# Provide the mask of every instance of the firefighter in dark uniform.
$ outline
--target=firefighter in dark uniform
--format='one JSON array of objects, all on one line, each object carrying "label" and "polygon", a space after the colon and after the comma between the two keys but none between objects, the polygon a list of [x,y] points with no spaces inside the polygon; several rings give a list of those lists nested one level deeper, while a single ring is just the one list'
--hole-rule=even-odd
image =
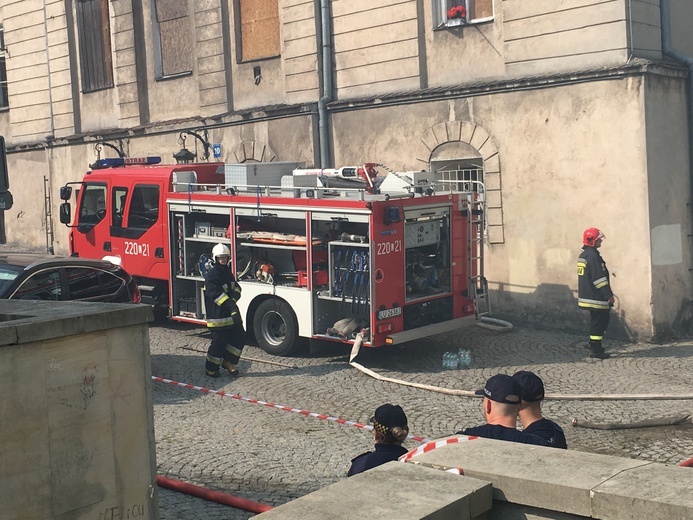
[{"label": "firefighter in dark uniform", "polygon": [[598,228],[587,228],[583,234],[583,249],[579,256],[577,264],[578,280],[578,306],[590,312],[589,348],[591,352],[590,357],[601,359],[607,359],[611,356],[606,353],[602,345],[602,340],[610,320],[610,310],[614,302],[614,295],[611,289],[609,272],[598,250],[605,236]]},{"label": "firefighter in dark uniform", "polygon": [[239,375],[237,367],[246,339],[246,335],[241,316],[236,302],[241,298],[241,288],[232,275],[229,263],[230,255],[229,248],[222,244],[216,244],[212,250],[213,266],[205,273],[205,285],[204,289],[207,320],[207,327],[211,330],[212,338],[210,346],[207,353],[205,366],[207,375],[215,378],[220,376],[220,366],[227,370],[232,375]]}]

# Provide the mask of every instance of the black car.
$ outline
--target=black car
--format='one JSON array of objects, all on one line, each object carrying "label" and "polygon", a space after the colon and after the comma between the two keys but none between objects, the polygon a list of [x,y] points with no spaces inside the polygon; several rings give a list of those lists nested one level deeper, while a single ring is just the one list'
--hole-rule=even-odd
[{"label": "black car", "polygon": [[0,299],[21,299],[59,301],[84,301],[95,302],[140,303],[141,297],[139,289],[133,278],[121,267],[104,260],[99,260],[28,253],[0,253]]}]

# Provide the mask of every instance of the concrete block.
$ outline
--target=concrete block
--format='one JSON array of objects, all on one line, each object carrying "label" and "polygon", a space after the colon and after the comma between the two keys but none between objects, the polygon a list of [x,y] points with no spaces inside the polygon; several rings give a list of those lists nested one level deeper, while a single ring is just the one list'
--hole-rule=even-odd
[{"label": "concrete block", "polygon": [[591,493],[594,488],[626,470],[650,464],[648,462],[602,455],[479,438],[472,441],[449,444],[415,457],[410,461],[438,469],[461,467],[466,476],[492,482],[494,490],[494,499],[589,517],[592,511]]},{"label": "concrete block", "polygon": [[646,518],[650,520],[663,520],[693,518],[693,471],[689,468],[651,463],[622,472],[593,489],[592,510],[593,517],[605,520],[624,520],[633,518],[637,510],[637,518]]},{"label": "concrete block", "polygon": [[148,322],[151,318],[151,307],[142,305],[20,300],[0,300],[0,416],[4,420],[0,433],[0,518],[41,518],[57,520],[99,518],[159,518],[155,482],[156,469],[152,406]]},{"label": "concrete block", "polygon": [[278,507],[261,515],[270,518],[311,520],[336,519],[351,519],[357,517],[411,519],[469,519],[478,517],[490,509],[492,504],[490,484],[476,479],[398,462],[392,462],[336,483]]},{"label": "concrete block", "polygon": [[103,330],[111,328],[115,322],[120,326],[126,326],[145,323],[153,319],[151,307],[144,305],[97,303],[71,302],[28,301],[0,301],[0,314],[17,316],[17,319],[0,323],[1,336],[5,336],[6,328],[13,329],[19,343],[36,342],[52,338]]}]

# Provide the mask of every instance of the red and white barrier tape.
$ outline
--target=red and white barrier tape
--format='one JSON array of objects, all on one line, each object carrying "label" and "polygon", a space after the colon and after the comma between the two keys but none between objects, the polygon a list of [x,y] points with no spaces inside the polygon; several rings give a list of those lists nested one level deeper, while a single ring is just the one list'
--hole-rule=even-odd
[{"label": "red and white barrier tape", "polygon": [[[464,435],[460,436],[452,437],[435,441],[430,441],[403,455],[397,459],[401,462],[406,462],[418,455],[432,451],[442,446],[477,439],[477,436],[469,436]],[[460,471],[460,475],[462,471],[461,468],[453,468]]]},{"label": "red and white barrier tape", "polygon": [[[308,416],[338,423],[347,426],[352,426],[366,430],[373,431],[373,426],[354,421],[337,418],[326,415],[259,400],[241,396],[236,394],[231,394],[221,390],[210,389],[155,376],[151,376],[153,381],[169,384],[213,395],[230,398],[249,403],[256,404],[289,412],[297,413],[304,416]],[[430,442],[430,439],[423,437],[409,434],[406,438],[419,442]]]}]

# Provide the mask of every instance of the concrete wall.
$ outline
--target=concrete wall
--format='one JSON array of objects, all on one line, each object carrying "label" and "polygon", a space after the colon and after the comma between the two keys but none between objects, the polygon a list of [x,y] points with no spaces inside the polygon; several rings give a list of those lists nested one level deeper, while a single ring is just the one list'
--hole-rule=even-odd
[{"label": "concrete wall", "polygon": [[693,42],[690,36],[690,22],[693,18],[693,3],[683,0],[669,0],[670,3],[671,17],[672,44],[674,48],[689,56],[693,56]]},{"label": "concrete wall", "polygon": [[629,44],[632,50],[634,56],[651,59],[661,59],[661,25],[659,0],[630,0],[626,2],[627,14],[630,21],[629,26],[630,40]]},{"label": "concrete wall", "polygon": [[[49,72],[52,80],[52,62],[48,59],[52,52],[58,56],[66,56],[61,44],[55,41],[60,31],[60,15],[52,20],[49,28],[44,16],[44,2],[37,0],[32,0],[24,2],[11,4],[3,3],[2,7],[5,42],[10,55],[6,62],[8,77],[13,79],[8,84],[10,111],[10,131],[5,138],[11,143],[19,143],[41,139],[54,132],[54,124],[52,114]],[[47,41],[49,32],[52,27],[54,31],[51,40]]]},{"label": "concrete wall", "polygon": [[[652,309],[655,328],[660,336],[665,337],[672,332],[672,328],[690,325],[693,315],[691,306],[693,278],[690,269],[693,265],[691,257],[691,206],[683,201],[680,194],[691,194],[690,160],[688,155],[679,151],[687,149],[690,137],[685,114],[673,106],[686,106],[686,91],[683,84],[666,77],[653,77],[648,80],[645,90],[645,127],[647,131],[647,182],[649,217],[650,257],[636,262],[646,269],[651,263],[652,275]],[[672,288],[679,288],[682,298],[672,297]]]},{"label": "concrete wall", "polygon": [[629,459],[486,439],[459,436],[430,442],[427,452],[412,457],[407,464],[391,462],[329,486],[262,514],[267,518],[317,519],[327,517],[338,519],[352,519],[355,511],[367,511],[369,518],[427,519],[480,518],[491,520],[576,520],[588,518],[610,520],[691,518],[693,514],[693,499],[689,493],[693,480],[691,469]]},{"label": "concrete wall", "polygon": [[559,70],[577,70],[608,65],[625,61],[627,57],[627,32],[625,0],[565,0],[558,2],[551,0],[503,0],[502,5],[503,12],[504,54],[508,73],[522,75],[544,73]]},{"label": "concrete wall", "polygon": [[[375,157],[394,169],[417,169],[426,167],[435,150],[449,142],[468,141],[488,161],[487,169],[498,174],[494,182],[502,188],[490,204],[502,205],[503,241],[494,241],[486,246],[486,275],[491,285],[494,311],[522,322],[535,321],[539,324],[576,329],[584,313],[577,312],[575,263],[581,247],[582,230],[597,225],[608,236],[602,249],[605,260],[615,277],[612,281],[619,300],[618,309],[631,334],[652,335],[651,286],[640,281],[650,279],[650,261],[646,252],[650,251],[650,224],[648,184],[643,182],[649,172],[646,128],[659,128],[663,139],[681,133],[683,120],[670,109],[645,122],[645,76],[518,91],[398,106],[373,105],[370,109],[334,114],[336,163],[347,164],[363,156]],[[656,220],[684,225],[686,190],[682,184],[671,186],[663,181],[656,189],[669,198],[666,205],[659,205]],[[660,151],[655,163],[671,166],[680,183],[687,177],[685,133]],[[667,279],[688,276],[687,266],[682,262],[670,267],[663,279],[658,271],[656,284],[666,285],[669,311],[680,308],[688,293],[688,285],[668,285]],[[662,93],[660,99],[671,99],[656,76],[651,90]],[[678,96],[681,103],[683,84],[676,82]],[[448,123],[448,129],[437,130],[440,123]],[[457,133],[452,137],[452,123],[458,125]],[[673,119],[677,124],[664,131]],[[674,196],[676,190],[684,196]]]},{"label": "concrete wall", "polygon": [[148,328],[151,312],[150,307],[121,304],[88,304],[72,302],[6,301],[0,302],[0,407],[3,425],[0,437],[2,460],[0,467],[0,516],[4,519],[44,518],[48,519],[159,518],[151,389]]}]

